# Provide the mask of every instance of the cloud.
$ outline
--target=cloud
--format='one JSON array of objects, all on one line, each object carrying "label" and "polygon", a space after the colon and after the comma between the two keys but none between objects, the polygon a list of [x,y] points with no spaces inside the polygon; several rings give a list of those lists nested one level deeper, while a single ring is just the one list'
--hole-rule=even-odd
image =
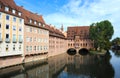
[{"label": "cloud", "polygon": [[[114,27],[115,33],[114,32],[114,37],[119,36],[120,38],[120,35],[118,34],[120,30],[119,26],[120,24],[120,14],[119,16],[120,10],[120,4],[119,6],[120,0],[111,0],[113,1],[107,0],[66,0],[66,2],[62,2],[61,0],[56,0],[50,3],[48,2],[50,1],[45,0],[44,2],[40,0],[41,1],[36,2],[36,4],[33,4],[34,0],[31,0],[29,3],[28,0],[24,1],[26,0],[15,0],[18,5],[24,5],[25,8],[32,11],[33,12],[37,12],[38,14],[42,14],[47,24],[51,24],[56,26],[58,29],[63,24],[66,31],[68,25],[69,26],[89,26],[91,23],[100,21],[105,20],[110,20],[112,23]],[[51,3],[53,3],[52,6],[52,8],[48,6],[51,6]],[[58,3],[56,4],[54,3]],[[58,4],[59,3],[59,6]]]},{"label": "cloud", "polygon": [[119,12],[120,14],[120,4],[119,6],[120,0],[111,0],[113,1],[107,0],[69,0],[69,2],[61,7],[58,12],[57,12],[50,14],[44,16],[44,17],[46,21],[46,23],[51,23],[57,26],[58,28],[61,24],[65,25],[65,29],[68,28],[66,27],[71,25],[73,26],[80,25],[78,26],[90,25],[91,23],[100,21],[105,20],[110,20],[112,23],[114,27],[115,31],[114,37],[119,36],[120,38],[120,35],[118,34],[117,34],[120,30],[120,28],[118,27],[120,24],[120,20],[119,22],[120,17]]}]

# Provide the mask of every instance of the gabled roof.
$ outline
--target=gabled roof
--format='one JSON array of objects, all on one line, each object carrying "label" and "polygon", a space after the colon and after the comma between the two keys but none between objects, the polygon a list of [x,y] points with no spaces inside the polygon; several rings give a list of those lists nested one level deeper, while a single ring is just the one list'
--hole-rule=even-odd
[{"label": "gabled roof", "polygon": [[27,23],[27,25],[30,19],[41,23],[45,24],[45,20],[44,22],[42,15],[39,15],[35,13],[33,13],[27,10],[22,7],[19,7],[19,8],[22,13],[25,20],[25,23]]},{"label": "gabled roof", "polygon": [[0,4],[1,3],[6,6],[10,7],[19,11],[19,9],[17,5],[15,4],[14,0],[0,0]]},{"label": "gabled roof", "polygon": [[59,37],[60,38],[64,38],[65,40],[65,37],[63,33],[59,30],[52,26],[48,25],[46,25],[46,26],[49,31],[49,35],[52,36]]}]

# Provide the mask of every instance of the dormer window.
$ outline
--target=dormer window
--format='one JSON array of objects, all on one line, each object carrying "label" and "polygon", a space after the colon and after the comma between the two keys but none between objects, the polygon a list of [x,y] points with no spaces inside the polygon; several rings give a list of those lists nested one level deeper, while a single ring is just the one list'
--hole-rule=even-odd
[{"label": "dormer window", "polygon": [[32,23],[32,20],[30,18],[29,23]]},{"label": "dormer window", "polygon": [[38,23],[39,27],[41,24],[42,23]]},{"label": "dormer window", "polygon": [[18,15],[21,16],[23,14],[20,12],[18,12]]},{"label": "dormer window", "polygon": [[12,13],[15,14],[17,12],[14,10],[12,10]]},{"label": "dormer window", "polygon": [[45,27],[45,24],[43,24],[43,27]]},{"label": "dormer window", "polygon": [[9,11],[9,8],[7,7],[5,7],[5,11]]},{"label": "dormer window", "polygon": [[35,26],[37,23],[35,20],[34,22]]}]

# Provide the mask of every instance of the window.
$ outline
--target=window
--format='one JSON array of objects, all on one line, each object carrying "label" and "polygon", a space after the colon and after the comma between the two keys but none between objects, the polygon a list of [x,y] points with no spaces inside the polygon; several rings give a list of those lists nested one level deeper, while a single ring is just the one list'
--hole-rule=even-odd
[{"label": "window", "polygon": [[26,37],[26,41],[29,42],[29,37]]},{"label": "window", "polygon": [[21,25],[23,20],[21,18],[20,17],[19,22]]},{"label": "window", "polygon": [[6,34],[6,39],[10,38],[9,37],[9,34]]},{"label": "window", "polygon": [[30,51],[28,50],[29,48],[29,46],[26,46],[26,51]]},{"label": "window", "polygon": [[30,37],[30,42],[32,42],[32,37]]},{"label": "window", "polygon": [[37,46],[37,50],[39,51],[39,46]]},{"label": "window", "polygon": [[34,46],[34,51],[36,51],[36,46]]},{"label": "window", "polygon": [[15,45],[13,45],[13,51],[15,51]]},{"label": "window", "polygon": [[37,23],[35,20],[34,22],[35,26]]},{"label": "window", "polygon": [[37,40],[35,36],[34,41],[36,41]]},{"label": "window", "polygon": [[32,51],[32,46],[30,46],[30,51]]},{"label": "window", "polygon": [[20,12],[18,12],[18,15],[21,16],[23,14]]},{"label": "window", "polygon": [[44,23],[43,26],[44,27],[45,27]]},{"label": "window", "polygon": [[32,23],[32,20],[30,18],[29,23]]},{"label": "window", "polygon": [[22,39],[22,35],[19,35],[19,42],[20,42],[24,41]]},{"label": "window", "polygon": [[32,28],[30,28],[30,32],[32,32]]},{"label": "window", "polygon": [[16,22],[16,17],[13,17],[13,22]]},{"label": "window", "polygon": [[1,27],[1,22],[0,24],[0,29]]},{"label": "window", "polygon": [[9,20],[9,15],[6,15],[6,20]]},{"label": "window", "polygon": [[22,27],[19,27],[19,31],[22,31]]},{"label": "window", "polygon": [[41,24],[42,23],[38,23],[39,27]]},{"label": "window", "polygon": [[34,29],[34,32],[37,33],[37,29]]},{"label": "window", "polygon": [[2,13],[0,13],[0,20],[2,17]]},{"label": "window", "polygon": [[6,29],[9,29],[9,25],[7,23],[6,25]]},{"label": "window", "polygon": [[17,12],[14,10],[12,10],[12,13],[15,14]]},{"label": "window", "polygon": [[13,34],[13,41],[16,41],[16,34]]},{"label": "window", "polygon": [[7,7],[5,7],[5,11],[9,11],[9,8]]},{"label": "window", "polygon": [[13,30],[16,31],[16,26],[13,26]]},{"label": "window", "polygon": [[42,47],[41,45],[41,49],[42,51]]}]

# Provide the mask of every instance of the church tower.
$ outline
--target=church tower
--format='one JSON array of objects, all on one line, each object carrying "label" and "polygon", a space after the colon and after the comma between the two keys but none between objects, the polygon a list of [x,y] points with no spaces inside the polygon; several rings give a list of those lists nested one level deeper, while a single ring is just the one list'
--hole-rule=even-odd
[{"label": "church tower", "polygon": [[61,30],[62,31],[64,31],[63,25],[62,23]]}]

